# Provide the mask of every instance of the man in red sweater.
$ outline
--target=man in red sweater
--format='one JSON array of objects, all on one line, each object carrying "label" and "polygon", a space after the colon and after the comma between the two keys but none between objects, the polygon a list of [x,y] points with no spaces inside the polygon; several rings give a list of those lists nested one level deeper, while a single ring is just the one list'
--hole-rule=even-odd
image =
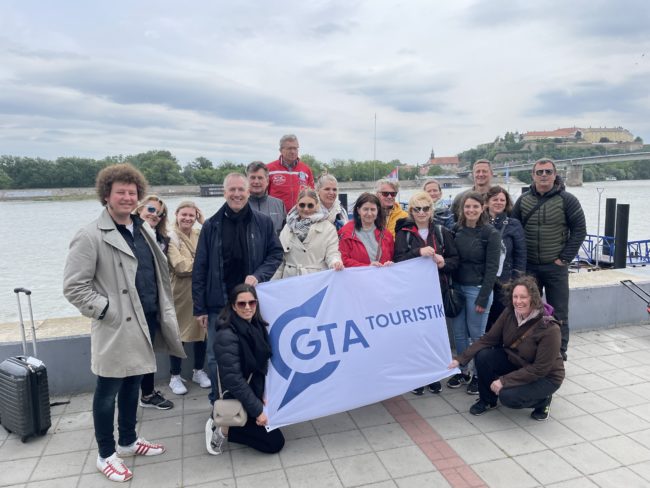
[{"label": "man in red sweater", "polygon": [[299,159],[299,144],[296,136],[292,134],[282,136],[280,140],[280,155],[279,159],[268,164],[269,175],[268,194],[283,201],[287,214],[297,202],[298,194],[301,188],[306,187],[314,188],[314,179],[311,169]]}]

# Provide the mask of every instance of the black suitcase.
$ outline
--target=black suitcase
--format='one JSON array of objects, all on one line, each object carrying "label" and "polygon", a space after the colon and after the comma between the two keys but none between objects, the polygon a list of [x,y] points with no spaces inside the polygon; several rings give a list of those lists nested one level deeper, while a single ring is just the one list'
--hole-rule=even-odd
[{"label": "black suitcase", "polygon": [[[9,358],[0,363],[0,421],[6,430],[19,436],[24,443],[30,436],[45,435],[51,424],[50,405],[47,370],[44,364],[37,357],[35,331],[31,302],[31,291],[17,287],[14,291],[17,296],[23,347],[23,355]],[[33,356],[27,356],[25,330],[20,301],[20,293],[25,293],[28,300],[32,330]]]}]

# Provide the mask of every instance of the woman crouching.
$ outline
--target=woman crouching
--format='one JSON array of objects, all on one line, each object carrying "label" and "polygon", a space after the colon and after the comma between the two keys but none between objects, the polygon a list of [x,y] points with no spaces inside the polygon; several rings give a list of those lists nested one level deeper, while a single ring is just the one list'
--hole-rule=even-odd
[{"label": "woman crouching", "polygon": [[279,428],[268,433],[265,428],[269,421],[263,410],[265,381],[271,350],[267,329],[268,324],[261,318],[255,288],[246,284],[241,284],[234,287],[229,297],[228,303],[223,309],[217,322],[217,330],[214,351],[218,361],[217,374],[224,392],[224,398],[234,398],[240,401],[248,416],[247,423],[241,427],[218,427],[214,425],[212,418],[208,419],[205,428],[207,451],[212,455],[222,454],[225,440],[246,445],[264,453],[275,453],[281,451],[285,441]]},{"label": "woman crouching", "polygon": [[540,421],[548,420],[552,395],[560,386],[565,376],[564,365],[560,352],[561,336],[559,324],[549,313],[550,306],[543,304],[535,279],[529,276],[523,276],[508,284],[504,295],[508,297],[508,305],[491,329],[448,365],[450,369],[466,364],[474,357],[478,378],[479,399],[470,409],[471,414],[480,415],[497,406],[497,397],[504,406],[516,409],[533,408],[531,418]]}]

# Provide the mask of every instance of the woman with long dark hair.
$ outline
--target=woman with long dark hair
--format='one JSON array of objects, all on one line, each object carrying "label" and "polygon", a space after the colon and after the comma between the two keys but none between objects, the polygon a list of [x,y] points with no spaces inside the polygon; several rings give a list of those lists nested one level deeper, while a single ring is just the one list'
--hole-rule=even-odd
[{"label": "woman with long dark hair", "polygon": [[206,447],[209,454],[217,455],[222,453],[226,441],[243,444],[265,453],[275,453],[281,451],[285,441],[283,435],[278,428],[268,433],[265,428],[269,421],[263,410],[265,381],[271,350],[267,328],[268,324],[263,320],[259,311],[256,291],[254,287],[246,284],[235,285],[229,296],[228,303],[222,310],[218,318],[214,352],[218,359],[217,374],[226,398],[234,398],[240,401],[248,416],[247,423],[241,427],[215,427],[211,416],[205,425]]},{"label": "woman with long dark hair", "polygon": [[353,220],[344,225],[339,232],[339,247],[343,261],[344,267],[375,266],[383,266],[392,264],[394,248],[394,240],[392,234],[385,228],[385,216],[379,198],[375,195],[367,192],[361,194],[355,202],[353,212]]}]

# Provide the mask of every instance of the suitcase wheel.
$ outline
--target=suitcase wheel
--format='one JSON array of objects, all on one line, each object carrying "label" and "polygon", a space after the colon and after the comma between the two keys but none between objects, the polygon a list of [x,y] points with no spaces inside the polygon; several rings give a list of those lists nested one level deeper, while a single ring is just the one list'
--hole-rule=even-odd
[{"label": "suitcase wheel", "polygon": [[24,443],[26,443],[29,437],[30,436],[22,436],[21,438],[21,442]]}]

